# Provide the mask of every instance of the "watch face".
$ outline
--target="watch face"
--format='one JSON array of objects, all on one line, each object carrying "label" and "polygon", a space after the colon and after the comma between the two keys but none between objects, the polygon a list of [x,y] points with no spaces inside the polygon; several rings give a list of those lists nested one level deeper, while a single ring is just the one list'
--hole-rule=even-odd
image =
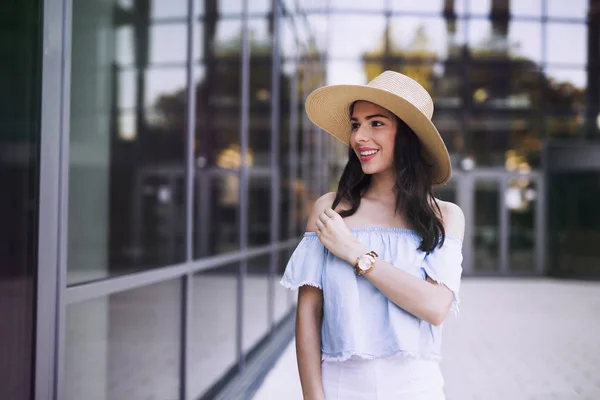
[{"label": "watch face", "polygon": [[360,269],[365,270],[369,268],[372,262],[371,258],[367,256],[364,256],[360,258],[358,262],[358,266]]}]

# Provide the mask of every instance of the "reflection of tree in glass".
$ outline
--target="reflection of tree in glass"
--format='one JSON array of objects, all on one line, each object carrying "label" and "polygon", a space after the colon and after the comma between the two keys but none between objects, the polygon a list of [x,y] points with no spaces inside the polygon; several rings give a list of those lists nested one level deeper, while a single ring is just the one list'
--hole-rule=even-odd
[{"label": "reflection of tree in glass", "polygon": [[[406,47],[394,41],[390,33],[391,27],[386,27],[380,40],[373,49],[363,54],[364,70],[368,81],[385,70],[393,70],[409,75],[429,91],[436,104],[456,107],[461,105],[471,110],[489,110],[485,113],[470,112],[471,136],[484,138],[478,129],[503,120],[505,128],[501,128],[504,144],[489,144],[482,141],[482,146],[495,146],[494,152],[505,153],[504,157],[516,157],[536,166],[539,162],[539,154],[542,146],[539,121],[530,115],[517,113],[531,113],[544,108],[560,117],[548,117],[548,135],[559,136],[578,134],[584,121],[585,89],[568,82],[559,82],[554,78],[546,76],[537,63],[517,53],[518,43],[508,43],[508,24],[505,29],[497,28],[477,46],[458,45],[452,40],[448,41],[448,54],[462,54],[462,65],[446,62],[443,66],[434,68],[434,64],[439,61],[434,51],[430,48],[426,30],[422,25],[418,27],[412,39]],[[513,111],[518,114],[490,114],[491,110]],[[461,90],[465,69],[468,74],[466,85],[468,91]],[[447,24],[449,30],[453,24]]]},{"label": "reflection of tree in glass", "polygon": [[[213,46],[215,51],[204,59],[204,75],[200,77],[196,87],[196,130],[195,139],[196,155],[205,158],[209,166],[215,165],[221,152],[231,148],[232,144],[239,143],[240,127],[241,87],[241,33],[236,37]],[[250,30],[250,71],[249,78],[250,130],[253,134],[251,145],[261,149],[268,149],[270,145],[270,120],[272,43],[256,40]],[[175,92],[160,96],[153,106],[154,117],[151,126],[154,136],[166,138],[171,146],[180,146],[186,134],[180,129],[184,126],[186,98],[185,87]],[[282,71],[280,78],[280,108],[282,117],[286,119],[289,112],[289,78]],[[282,120],[281,129],[287,131],[287,126]],[[288,135],[281,135],[283,141]]]}]

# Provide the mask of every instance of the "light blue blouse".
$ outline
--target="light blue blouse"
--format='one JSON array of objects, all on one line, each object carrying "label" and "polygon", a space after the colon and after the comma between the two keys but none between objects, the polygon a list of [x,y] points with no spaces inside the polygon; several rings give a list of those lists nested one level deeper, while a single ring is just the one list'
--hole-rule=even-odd
[{"label": "light blue blouse", "polygon": [[[306,232],[287,264],[281,284],[290,289],[296,289],[304,285],[310,285],[322,289],[324,301],[321,334],[321,351],[323,360],[341,361],[353,358],[371,359],[403,354],[416,358],[437,360],[441,358],[442,325],[434,326],[403,310],[388,299],[366,277],[357,275],[351,265],[331,253],[322,244],[314,232]],[[378,253],[379,257],[406,272],[423,279],[427,276],[449,288],[454,294],[452,309],[457,314],[459,300],[458,296],[462,271],[462,246],[459,240],[447,235],[443,246],[428,254],[418,249],[421,239],[417,232],[409,229],[376,227],[351,228],[356,238],[372,250]]]}]

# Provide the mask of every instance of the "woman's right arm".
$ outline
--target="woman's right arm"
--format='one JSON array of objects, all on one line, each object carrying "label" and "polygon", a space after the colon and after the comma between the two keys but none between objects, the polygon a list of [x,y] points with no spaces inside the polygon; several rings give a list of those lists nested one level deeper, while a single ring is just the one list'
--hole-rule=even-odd
[{"label": "woman's right arm", "polygon": [[[299,287],[295,330],[296,338],[296,350],[299,374],[305,400],[324,400],[321,371],[321,331],[323,312],[323,290],[308,285]],[[307,222],[306,231],[312,232],[316,231],[316,222],[318,215],[331,206],[336,193],[328,193],[316,200]]]},{"label": "woman's right arm", "polygon": [[295,330],[296,338],[296,351],[298,368],[304,399],[309,400],[324,400],[321,372],[321,328],[323,312],[323,295],[320,289],[310,286],[303,286],[299,288]]}]

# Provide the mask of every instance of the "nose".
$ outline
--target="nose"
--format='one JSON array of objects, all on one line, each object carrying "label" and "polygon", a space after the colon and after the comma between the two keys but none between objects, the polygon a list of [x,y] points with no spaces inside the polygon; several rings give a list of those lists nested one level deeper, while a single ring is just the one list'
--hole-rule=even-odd
[{"label": "nose", "polygon": [[369,139],[369,133],[367,128],[363,124],[356,129],[355,134],[355,138],[356,142],[367,142]]}]

